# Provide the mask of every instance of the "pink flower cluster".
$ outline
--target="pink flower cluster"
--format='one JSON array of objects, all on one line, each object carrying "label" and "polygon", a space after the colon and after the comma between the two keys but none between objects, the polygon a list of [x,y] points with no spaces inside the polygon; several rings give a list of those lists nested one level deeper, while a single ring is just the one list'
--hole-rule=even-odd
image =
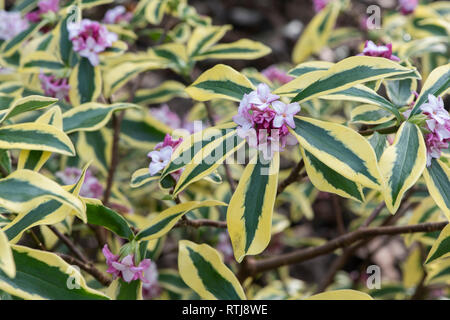
[{"label": "pink flower cluster", "polygon": [[324,9],[331,0],[313,0],[314,11],[317,13]]},{"label": "pink flower cluster", "polygon": [[143,297],[147,300],[156,298],[157,297],[162,293],[162,289],[158,282],[158,273],[156,264],[152,261],[151,260],[149,268],[147,270],[145,275],[148,282],[144,283],[143,282],[142,289]]},{"label": "pink flower cluster", "polygon": [[274,152],[283,151],[286,145],[293,145],[298,142],[289,132],[288,127],[295,128],[293,116],[300,111],[300,107],[298,103],[285,104],[279,100],[280,97],[271,93],[269,88],[266,84],[262,83],[258,85],[257,90],[244,95],[239,105],[238,114],[233,117],[234,122],[238,124],[237,134],[242,138],[246,139],[250,146],[262,151],[265,158],[271,158]]},{"label": "pink flower cluster", "polygon": [[[178,146],[182,142],[182,138],[175,140],[167,133],[163,142],[158,143],[155,147],[153,151],[149,152],[147,156],[151,158],[151,162],[149,166],[149,171],[151,175],[154,175],[160,171],[165,168],[165,167],[169,162],[173,152]],[[177,176],[178,178],[181,172],[177,172],[173,173],[175,180]]]},{"label": "pink flower cluster", "polygon": [[127,12],[126,8],[124,6],[120,5],[108,10],[107,11],[102,21],[102,22],[108,24],[118,24],[122,22],[126,22],[127,23],[132,19],[133,15],[131,12]]},{"label": "pink flower cluster", "polygon": [[66,101],[69,102],[69,94],[70,86],[67,78],[57,78],[53,75],[46,75],[42,73],[38,76],[41,82],[41,86],[46,96],[57,98],[62,101]]},{"label": "pink flower cluster", "polygon": [[26,19],[22,19],[20,12],[11,12],[0,10],[0,40],[9,40],[28,28],[28,23]]},{"label": "pink flower cluster", "polygon": [[184,129],[191,133],[196,129],[193,122],[189,121],[185,118],[183,119],[178,116],[178,114],[170,110],[169,106],[167,104],[163,104],[158,108],[154,108],[150,109],[150,114],[155,118],[166,125],[174,129]]},{"label": "pink flower cluster", "polygon": [[123,279],[125,282],[129,283],[132,281],[140,279],[143,283],[150,283],[153,279],[151,259],[143,259],[136,267],[134,259],[134,255],[130,254],[126,256],[120,260],[118,255],[114,255],[109,249],[106,243],[102,250],[102,251],[106,259],[106,262],[108,267],[107,272],[112,274],[114,279],[119,277]]},{"label": "pink flower cluster", "polygon": [[441,150],[449,148],[450,136],[450,116],[447,110],[445,110],[442,97],[436,97],[430,94],[428,96],[428,102],[421,105],[420,108],[424,114],[428,116],[428,120],[425,121],[430,132],[425,136],[425,140],[427,148],[427,166],[431,166],[431,159],[434,158],[438,159],[441,155]]},{"label": "pink flower cluster", "polygon": [[373,41],[367,40],[364,47],[363,51],[360,55],[376,57],[381,57],[389,59],[395,61],[400,61],[400,59],[396,56],[392,54],[392,44],[382,45],[377,46]]},{"label": "pink flower cluster", "polygon": [[400,12],[404,15],[408,15],[414,12],[416,8],[418,5],[418,0],[399,0]]},{"label": "pink flower cluster", "polygon": [[[92,173],[89,169],[86,172],[84,181],[80,191],[80,196],[88,198],[101,198],[103,194],[103,188],[98,180]],[[62,182],[63,184],[68,185],[72,185],[78,182],[82,172],[80,169],[73,167],[67,167],[64,171],[60,171],[55,174]]]},{"label": "pink flower cluster", "polygon": [[80,23],[72,23],[68,25],[69,38],[72,42],[74,51],[79,53],[80,56],[88,58],[90,62],[93,66],[97,66],[99,63],[99,54],[109,47],[111,47],[113,42],[117,41],[118,37],[115,33],[108,31],[106,27],[98,22],[87,19],[83,19]]},{"label": "pink flower cluster", "polygon": [[44,14],[51,12],[57,13],[59,10],[59,0],[42,0],[38,2],[38,10],[33,11],[27,14],[26,15],[27,20],[34,23],[40,22],[42,19]]},{"label": "pink flower cluster", "polygon": [[277,82],[280,84],[284,84],[289,82],[295,78],[286,74],[286,73],[275,66],[271,66],[260,72],[265,76],[272,82]]}]

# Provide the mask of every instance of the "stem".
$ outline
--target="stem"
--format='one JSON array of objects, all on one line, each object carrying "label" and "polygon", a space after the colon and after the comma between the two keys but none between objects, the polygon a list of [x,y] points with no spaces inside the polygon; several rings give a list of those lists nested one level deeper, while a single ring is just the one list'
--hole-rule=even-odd
[{"label": "stem", "polygon": [[300,174],[300,173],[304,166],[304,162],[302,158],[297,164],[296,167],[294,167],[288,177],[278,185],[277,191],[277,195],[281,194],[286,188],[288,186],[297,180]]},{"label": "stem", "polygon": [[365,227],[336,238],[318,247],[303,249],[289,253],[283,254],[259,261],[254,261],[251,267],[248,271],[252,274],[254,274],[277,268],[283,266],[302,262],[332,252],[336,249],[346,247],[360,240],[382,235],[395,235],[407,233],[426,232],[431,232],[441,230],[449,223],[446,220],[445,222],[423,223],[414,225],[398,226],[391,226],[367,228]]},{"label": "stem", "polygon": [[57,253],[60,257],[70,264],[76,265],[80,267],[80,268],[90,274],[96,279],[103,285],[105,286],[109,286],[112,281],[111,280],[108,276],[103,273],[90,263],[86,263],[78,259],[68,255],[61,253]]},{"label": "stem", "polygon": [[193,220],[186,218],[184,219],[179,221],[175,224],[174,228],[184,226],[189,226],[195,228],[206,226],[218,228],[227,228],[227,226],[226,222],[206,219],[197,219]]},{"label": "stem", "polygon": [[48,225],[49,229],[68,247],[70,251],[76,255],[82,262],[87,264],[90,262],[89,261],[85,256],[75,245],[70,239],[63,234],[58,231],[54,226],[50,225]]}]

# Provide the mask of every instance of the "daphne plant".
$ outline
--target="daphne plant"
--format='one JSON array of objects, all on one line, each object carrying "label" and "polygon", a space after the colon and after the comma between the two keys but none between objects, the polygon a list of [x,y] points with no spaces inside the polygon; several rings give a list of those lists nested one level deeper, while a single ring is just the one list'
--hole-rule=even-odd
[{"label": "daphne plant", "polygon": [[[377,29],[366,27],[361,30],[347,26],[347,19],[337,19],[343,13],[352,18],[358,7],[345,0],[314,1],[314,15],[299,35],[295,21],[282,29],[284,36],[297,40],[292,51],[292,62],[276,60],[286,55],[283,36],[267,42],[264,36],[241,38],[244,26],[220,25],[185,0],[122,1],[120,6],[109,0],[84,1],[30,0],[0,4],[0,298],[45,299],[354,299],[390,298],[391,291],[401,298],[448,296],[449,262],[450,177],[449,162],[450,121],[448,99],[450,81],[448,3],[438,1],[427,5],[413,1],[399,1]],[[395,290],[368,289],[365,275],[357,272],[335,274],[358,249],[381,235],[399,235],[405,246],[401,281],[395,282]],[[328,254],[341,255],[319,279],[301,281],[291,272],[297,264]],[[332,232],[316,232],[317,221],[328,226],[331,215]],[[239,10],[231,18],[239,20]]]}]

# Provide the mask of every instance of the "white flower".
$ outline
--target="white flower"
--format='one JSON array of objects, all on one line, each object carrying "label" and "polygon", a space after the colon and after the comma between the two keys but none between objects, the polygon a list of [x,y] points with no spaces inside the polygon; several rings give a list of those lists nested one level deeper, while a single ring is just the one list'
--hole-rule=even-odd
[{"label": "white flower", "polygon": [[151,162],[149,166],[149,171],[152,176],[159,172],[161,170],[165,168],[165,167],[169,162],[173,151],[172,147],[168,146],[166,146],[159,150],[155,150],[148,153],[148,157],[152,158],[151,159]]},{"label": "white flower", "polygon": [[277,95],[272,94],[268,85],[264,83],[260,83],[257,87],[256,93],[255,91],[254,91],[249,94],[249,102],[254,105],[261,110],[263,110],[267,107],[274,101],[278,100],[280,97]]},{"label": "white flower", "polygon": [[273,109],[276,111],[276,114],[273,121],[273,126],[277,128],[281,127],[284,123],[285,123],[292,128],[295,128],[295,125],[293,117],[296,114],[300,111],[300,107],[298,103],[296,103],[286,104],[280,101],[274,101],[272,104]]}]

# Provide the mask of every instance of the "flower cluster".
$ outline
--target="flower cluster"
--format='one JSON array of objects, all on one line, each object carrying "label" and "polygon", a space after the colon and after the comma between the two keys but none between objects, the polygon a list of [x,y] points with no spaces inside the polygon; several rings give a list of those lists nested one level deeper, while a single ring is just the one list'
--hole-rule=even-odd
[{"label": "flower cluster", "polygon": [[262,83],[258,85],[257,90],[244,95],[239,106],[238,114],[233,117],[234,122],[238,124],[237,134],[242,138],[246,139],[250,146],[262,151],[265,158],[271,158],[274,152],[283,151],[286,145],[293,145],[298,142],[289,132],[288,127],[295,128],[293,116],[300,111],[300,107],[298,103],[286,104],[279,100],[280,97],[271,93],[269,88],[266,84]]},{"label": "flower cluster", "polygon": [[[85,178],[82,186],[80,192],[80,196],[88,198],[101,198],[103,194],[103,188],[98,180],[92,173],[88,168],[85,174]],[[67,185],[71,185],[76,184],[79,179],[82,173],[80,169],[73,167],[67,167],[64,171],[60,171],[55,174],[62,182],[63,184]]]},{"label": "flower cluster", "polygon": [[113,42],[117,41],[118,37],[115,33],[108,31],[106,27],[98,22],[87,19],[83,19],[80,23],[70,23],[68,26],[69,38],[72,42],[74,51],[79,53],[80,56],[88,58],[90,62],[93,66],[97,66],[99,63],[99,53],[103,52],[109,47],[111,47]]},{"label": "flower cluster", "polygon": [[157,297],[162,293],[162,289],[158,282],[158,273],[156,264],[152,261],[150,261],[150,265],[147,269],[145,273],[145,276],[148,282],[144,282],[142,286],[142,291],[144,299],[153,299]]},{"label": "flower cluster", "polygon": [[416,8],[418,5],[418,0],[399,0],[399,2],[400,12],[404,15],[408,15],[414,12]]},{"label": "flower cluster", "polygon": [[33,11],[29,13],[25,16],[28,21],[35,23],[40,22],[43,18],[43,16],[51,12],[56,14],[59,10],[59,0],[42,0],[38,2],[38,10]]},{"label": "flower cluster", "polygon": [[392,44],[381,45],[377,46],[373,41],[367,40],[364,47],[363,52],[358,55],[360,55],[376,57],[381,57],[389,59],[393,61],[400,61],[400,59],[396,56],[392,54]]},{"label": "flower cluster", "polygon": [[26,19],[22,19],[20,12],[8,12],[0,9],[0,40],[9,40],[28,28],[28,23]]},{"label": "flower cluster", "polygon": [[[163,169],[169,162],[173,152],[178,146],[182,142],[182,138],[175,140],[168,134],[165,135],[164,141],[156,145],[153,151],[149,152],[147,156],[151,158],[151,162],[149,166],[149,171],[151,175],[154,175]],[[177,172],[173,173],[173,177],[177,180],[177,178],[181,172]]]},{"label": "flower cluster", "polygon": [[140,279],[144,283],[149,283],[154,282],[152,271],[154,267],[152,269],[151,259],[144,259],[136,266],[134,259],[134,255],[130,254],[121,259],[118,255],[114,255],[109,249],[106,243],[102,250],[102,251],[106,259],[106,262],[108,267],[107,272],[112,274],[114,279],[115,278],[121,277],[125,282],[129,283],[132,281]]},{"label": "flower cluster", "polygon": [[313,0],[314,11],[317,13],[324,9],[331,0]]},{"label": "flower cluster", "polygon": [[450,136],[450,114],[445,110],[442,97],[436,97],[430,94],[428,96],[428,102],[421,105],[420,108],[428,118],[426,122],[429,132],[425,137],[425,141],[427,146],[427,166],[431,166],[431,158],[440,158],[441,150],[449,148]]},{"label": "flower cluster", "polygon": [[67,78],[57,78],[53,75],[46,75],[42,73],[38,76],[41,82],[41,86],[46,96],[57,98],[62,101],[66,101],[69,102],[69,94],[70,86]]},{"label": "flower cluster", "polygon": [[120,5],[108,10],[105,14],[105,15],[103,19],[103,23],[110,24],[119,24],[123,22],[127,23],[132,19],[133,15],[131,12],[127,12],[126,8],[124,6]]},{"label": "flower cluster", "polygon": [[277,82],[280,84],[284,84],[289,82],[295,78],[293,77],[292,77],[286,74],[286,73],[275,66],[271,66],[261,72],[264,76],[266,76],[269,80],[273,82]]}]

